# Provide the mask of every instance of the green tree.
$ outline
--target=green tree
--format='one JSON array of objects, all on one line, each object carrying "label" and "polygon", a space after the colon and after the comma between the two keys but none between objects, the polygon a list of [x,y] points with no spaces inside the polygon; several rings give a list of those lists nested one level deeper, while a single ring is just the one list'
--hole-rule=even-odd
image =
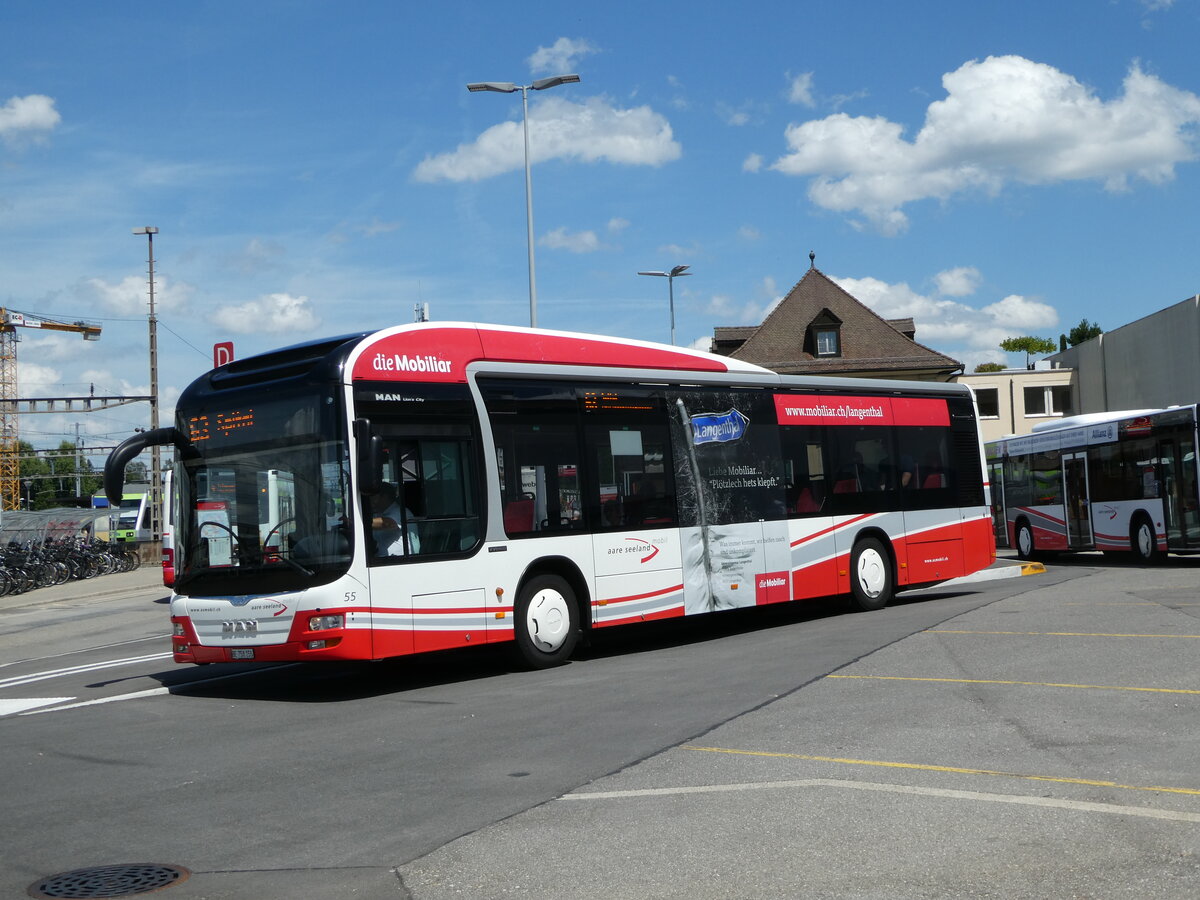
[{"label": "green tree", "polygon": [[90,461],[79,455],[73,442],[64,441],[55,449],[36,451],[29,442],[19,441],[20,467],[19,481],[22,507],[31,506],[34,510],[90,505],[90,495],[100,489],[102,478]]},{"label": "green tree", "polygon": [[1071,329],[1067,336],[1067,341],[1071,346],[1075,346],[1086,341],[1098,336],[1103,333],[1102,329],[1097,323],[1093,323],[1084,317],[1080,323]]},{"label": "green tree", "polygon": [[1024,352],[1026,356],[1026,368],[1032,368],[1031,355],[1036,354],[1047,354],[1055,352],[1057,348],[1056,343],[1051,339],[1033,336],[1021,336],[1002,340],[999,347],[1008,353]]},{"label": "green tree", "polygon": [[982,373],[999,372],[1004,370],[1004,364],[993,362],[984,362],[977,365],[973,371],[976,373]]}]

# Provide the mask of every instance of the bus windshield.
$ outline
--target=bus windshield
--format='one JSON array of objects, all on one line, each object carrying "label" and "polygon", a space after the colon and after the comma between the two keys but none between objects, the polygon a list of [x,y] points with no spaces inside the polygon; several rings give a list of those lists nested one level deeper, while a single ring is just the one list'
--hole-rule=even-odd
[{"label": "bus windshield", "polygon": [[183,460],[177,491],[180,512],[176,528],[176,572],[178,588],[200,596],[227,592],[232,581],[238,582],[238,592],[264,592],[296,590],[332,580],[348,569],[351,553],[348,445],[336,404],[316,391],[262,398],[237,407],[224,401],[219,409],[179,409],[180,427],[186,427],[196,454]]}]

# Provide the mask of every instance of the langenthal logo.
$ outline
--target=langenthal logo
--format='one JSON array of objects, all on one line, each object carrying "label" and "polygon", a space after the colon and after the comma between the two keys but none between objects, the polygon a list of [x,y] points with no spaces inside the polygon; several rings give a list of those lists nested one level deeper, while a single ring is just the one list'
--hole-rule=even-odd
[{"label": "langenthal logo", "polygon": [[410,356],[406,354],[392,354],[376,353],[372,363],[372,368],[378,372],[397,372],[438,373],[449,374],[452,370],[452,363],[434,355]]},{"label": "langenthal logo", "polygon": [[703,413],[691,416],[693,443],[697,445],[713,442],[729,442],[738,440],[745,434],[750,420],[736,408],[723,413]]}]

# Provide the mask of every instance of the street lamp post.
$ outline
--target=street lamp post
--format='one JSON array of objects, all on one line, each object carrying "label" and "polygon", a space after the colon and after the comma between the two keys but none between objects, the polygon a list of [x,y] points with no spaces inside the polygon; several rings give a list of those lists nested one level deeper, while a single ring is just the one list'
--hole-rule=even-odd
[{"label": "street lamp post", "polygon": [[673,297],[673,278],[693,274],[685,271],[691,267],[687,265],[677,265],[669,271],[646,271],[638,272],[638,275],[664,277],[668,279],[670,304],[670,315],[671,345],[675,346],[675,321]]},{"label": "street lamp post", "polygon": [[580,77],[576,74],[566,74],[536,80],[528,85],[517,85],[513,83],[490,82],[470,83],[466,86],[471,93],[485,91],[507,93],[521,91],[523,108],[524,156],[526,195],[528,258],[530,307],[530,327],[536,327],[536,286],[534,252],[534,237],[528,116],[528,105],[527,98],[529,90],[544,90],[564,84],[580,82]]},{"label": "street lamp post", "polygon": [[[158,370],[157,355],[157,323],[155,307],[155,291],[153,238],[159,229],[152,226],[132,228],[133,235],[146,235],[148,240],[149,334],[151,429],[157,429],[159,425]],[[156,443],[151,449],[151,520],[150,524],[151,540],[158,540],[161,534],[161,491],[162,485],[160,448]]]}]

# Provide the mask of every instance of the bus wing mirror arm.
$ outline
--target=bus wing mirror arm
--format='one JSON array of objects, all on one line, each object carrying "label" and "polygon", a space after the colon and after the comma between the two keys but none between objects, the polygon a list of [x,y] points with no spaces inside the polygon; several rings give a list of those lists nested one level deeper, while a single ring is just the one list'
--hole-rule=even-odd
[{"label": "bus wing mirror arm", "polygon": [[168,426],[135,434],[123,441],[109,454],[104,467],[103,486],[110,505],[118,507],[123,496],[125,469],[129,462],[149,447],[159,445],[173,445],[184,457],[195,455],[195,449],[184,435],[176,427]]},{"label": "bus wing mirror arm", "polygon": [[358,450],[359,491],[363,494],[371,494],[377,492],[382,484],[383,456],[383,443],[381,438],[373,433],[370,421],[364,418],[359,418],[354,421],[354,429]]}]

